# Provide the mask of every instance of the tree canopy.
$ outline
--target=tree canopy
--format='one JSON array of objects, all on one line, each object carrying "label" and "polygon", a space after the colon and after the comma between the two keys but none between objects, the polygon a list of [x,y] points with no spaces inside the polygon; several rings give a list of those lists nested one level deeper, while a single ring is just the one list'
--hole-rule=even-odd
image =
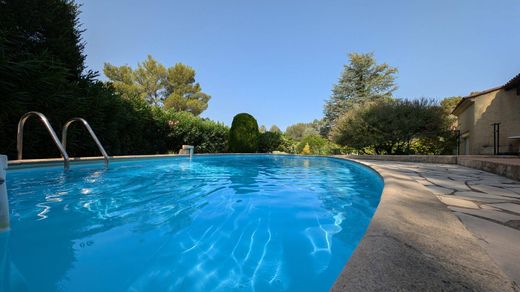
[{"label": "tree canopy", "polygon": [[331,98],[325,103],[324,112],[324,126],[322,130],[322,134],[327,135],[334,126],[338,118],[356,105],[383,100],[392,97],[392,93],[398,88],[395,84],[395,76],[398,68],[392,67],[385,63],[381,64],[377,63],[372,53],[365,54],[351,53],[349,56],[349,63],[345,67],[337,83],[333,86]]},{"label": "tree canopy", "polygon": [[272,125],[269,130],[269,132],[281,134],[282,132],[280,128],[276,125]]},{"label": "tree canopy", "polygon": [[104,68],[104,72],[117,92],[128,99],[133,99],[138,98],[146,100],[150,105],[160,106],[177,111],[186,111],[198,116],[208,107],[208,103],[211,97],[202,91],[200,84],[195,81],[196,72],[193,68],[178,62],[172,67],[167,68],[163,65],[159,63],[149,54],[145,61],[138,63],[137,67],[134,71],[129,65],[115,66],[109,63],[105,63]]},{"label": "tree canopy", "polygon": [[322,125],[322,121],[320,120],[314,120],[313,122],[309,123],[297,123],[286,128],[285,135],[294,140],[299,141],[308,136],[314,135],[318,135],[320,132]]},{"label": "tree canopy", "polygon": [[396,100],[376,102],[364,107],[358,107],[347,112],[340,117],[332,131],[331,136],[335,142],[341,145],[353,147],[363,152],[373,152],[377,154],[412,154],[417,143],[422,144],[422,149],[432,149],[430,154],[444,154],[452,150],[451,144],[447,143],[452,137],[452,133],[449,128],[449,121],[446,117],[447,113],[437,102],[426,99],[416,100]]}]

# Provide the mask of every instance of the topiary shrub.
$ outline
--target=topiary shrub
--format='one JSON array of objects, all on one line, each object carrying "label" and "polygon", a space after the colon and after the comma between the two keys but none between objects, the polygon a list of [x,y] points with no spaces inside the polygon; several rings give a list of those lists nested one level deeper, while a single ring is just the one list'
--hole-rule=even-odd
[{"label": "topiary shrub", "polygon": [[232,122],[229,137],[229,151],[233,153],[253,153],[257,151],[258,147],[259,135],[259,131],[257,122],[255,118],[249,114],[245,113],[240,113],[235,116]]}]

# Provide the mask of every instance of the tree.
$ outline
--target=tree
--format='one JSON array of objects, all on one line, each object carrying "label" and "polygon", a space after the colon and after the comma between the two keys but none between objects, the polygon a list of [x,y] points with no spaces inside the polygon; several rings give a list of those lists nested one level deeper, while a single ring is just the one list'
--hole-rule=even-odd
[{"label": "tree", "polygon": [[286,128],[285,135],[294,140],[299,141],[303,139],[304,137],[312,135],[317,135],[319,134],[318,130],[314,127],[312,123],[297,123]]},{"label": "tree", "polygon": [[174,67],[168,68],[167,74],[164,81],[166,99],[164,104],[166,108],[171,108],[177,111],[185,111],[190,112],[195,115],[198,115],[207,109],[209,101],[211,97],[201,91],[201,86],[195,82],[195,70],[191,67],[185,65],[181,63],[177,63]]},{"label": "tree", "polygon": [[326,102],[324,110],[324,125],[321,134],[328,135],[339,117],[357,105],[362,105],[367,102],[374,102],[384,100],[392,97],[392,94],[397,88],[394,82],[397,69],[386,64],[377,64],[373,54],[372,53],[366,54],[351,53],[349,56],[349,64],[345,65],[337,84],[334,85],[330,99]]},{"label": "tree", "polygon": [[260,134],[261,133],[265,133],[267,131],[265,125],[261,125],[259,129]]},{"label": "tree", "polygon": [[462,97],[458,96],[454,96],[452,97],[447,97],[442,100],[441,100],[440,104],[445,111],[449,114],[451,114],[451,113],[460,102],[462,99]]},{"label": "tree", "polygon": [[[84,59],[84,44],[81,39],[81,30],[79,26],[79,6],[70,1],[62,0],[30,0],[25,1],[7,0],[0,2],[0,138],[0,153],[8,154],[11,159],[16,153],[16,126],[19,118],[27,111],[42,111],[54,125],[59,127],[64,120],[85,112],[84,107],[94,101],[100,101],[104,105],[115,102],[109,92],[94,82],[95,73],[89,71],[85,72]],[[44,128],[29,120],[25,129],[31,138],[26,140],[24,146],[26,157],[54,157],[59,155]],[[99,112],[98,117],[104,114]],[[75,149],[73,144],[70,148]]]},{"label": "tree", "polygon": [[146,60],[138,64],[137,69],[133,70],[130,66],[115,66],[105,62],[104,68],[104,72],[107,77],[118,93],[129,99],[133,99],[138,98],[146,100],[149,104],[156,106],[160,106],[177,111],[187,111],[197,116],[207,109],[208,103],[211,97],[202,91],[200,84],[196,82],[195,77],[196,74],[193,68],[178,62],[173,67],[167,68],[158,62],[149,54]]},{"label": "tree", "polygon": [[445,111],[448,117],[451,126],[450,126],[452,130],[456,130],[457,118],[456,116],[452,114],[452,112],[462,99],[462,97],[458,96],[454,96],[452,97],[448,97],[443,99],[440,104]]},{"label": "tree", "polygon": [[[358,107],[349,111],[339,118],[331,133],[333,139],[337,144],[353,147],[363,152],[372,151],[378,154],[410,154],[416,152],[416,143],[422,144],[422,148],[432,152],[427,154],[443,154],[451,151],[451,144],[446,142],[452,138],[447,115],[444,109],[437,103],[431,100],[421,99],[417,100],[398,100],[377,102],[365,107]],[[424,147],[425,143],[430,146]]]},{"label": "tree", "polygon": [[232,124],[229,135],[229,148],[230,152],[235,153],[252,153],[256,152],[258,148],[259,132],[258,125],[256,119],[252,115],[245,113],[241,113],[236,115],[233,119]]},{"label": "tree", "polygon": [[277,126],[276,125],[272,125],[269,130],[269,132],[281,134],[282,133],[281,129]]}]

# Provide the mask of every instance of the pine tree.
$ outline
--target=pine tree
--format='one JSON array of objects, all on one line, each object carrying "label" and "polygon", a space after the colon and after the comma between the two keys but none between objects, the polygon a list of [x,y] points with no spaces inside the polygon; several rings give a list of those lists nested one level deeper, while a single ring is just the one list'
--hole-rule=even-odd
[{"label": "pine tree", "polygon": [[117,92],[128,99],[139,98],[146,100],[149,104],[157,106],[163,106],[177,111],[187,111],[197,116],[207,109],[208,103],[211,97],[202,91],[200,84],[196,82],[195,78],[196,74],[193,68],[178,62],[175,66],[167,68],[155,60],[152,56],[148,55],[147,59],[143,62],[138,64],[138,68],[134,70],[128,66],[115,66],[108,63],[104,64],[104,72]]},{"label": "pine tree", "polygon": [[397,88],[394,82],[397,69],[386,64],[377,64],[373,54],[371,53],[365,54],[351,53],[349,56],[349,64],[345,65],[338,83],[334,85],[330,99],[326,102],[324,112],[324,125],[322,129],[322,134],[327,135],[335,124],[336,120],[343,114],[356,105],[361,105],[366,102],[381,100],[387,98],[391,98],[393,93]]}]

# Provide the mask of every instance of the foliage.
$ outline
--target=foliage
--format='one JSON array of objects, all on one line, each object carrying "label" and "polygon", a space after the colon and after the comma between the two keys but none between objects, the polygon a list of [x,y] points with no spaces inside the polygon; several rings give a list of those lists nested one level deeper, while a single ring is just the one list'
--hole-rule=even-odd
[{"label": "foliage", "polygon": [[340,154],[345,153],[345,149],[342,149],[342,147],[333,143],[327,139],[319,135],[311,135],[307,136],[300,141],[296,146],[296,153],[302,153],[307,145],[309,146],[309,154],[321,155]]},{"label": "foliage", "polygon": [[269,130],[269,132],[277,133],[281,134],[282,133],[281,129],[277,126],[276,125],[272,125]]},{"label": "foliage", "polygon": [[451,114],[451,113],[459,103],[462,99],[462,97],[458,96],[455,96],[451,97],[447,97],[443,99],[440,103],[440,104],[442,107],[446,112],[446,113]]},{"label": "foliage", "polygon": [[282,143],[282,134],[277,132],[274,132],[268,131],[260,134],[259,139],[258,151],[262,153],[271,153],[271,152],[279,150],[279,148]]},{"label": "foliage", "polygon": [[[334,141],[339,144],[352,147],[362,152],[372,151],[377,154],[411,154],[424,151],[430,153],[440,154],[449,153],[452,146],[448,141],[452,141],[452,133],[449,128],[449,123],[446,111],[434,101],[425,99],[416,100],[397,100],[377,102],[365,107],[360,107],[350,110],[341,116],[331,134]],[[418,143],[423,146],[417,148]]]},{"label": "foliage", "polygon": [[230,131],[229,138],[229,151],[233,153],[252,153],[256,152],[258,148],[259,132],[258,125],[256,119],[252,115],[245,113],[241,113],[236,115],[233,119],[232,124]]},{"label": "foliage", "polygon": [[146,60],[138,64],[137,69],[134,70],[130,67],[126,65],[122,66],[115,66],[105,62],[104,68],[104,72],[111,82],[118,93],[128,99],[142,98],[152,105],[160,106],[177,111],[188,111],[195,115],[198,115],[207,109],[210,96],[202,92],[200,84],[195,82],[195,69],[181,63],[177,63],[173,67],[167,68],[148,55]]},{"label": "foliage", "polygon": [[298,153],[296,148],[298,143],[298,142],[294,140],[286,135],[282,134],[281,137],[281,142],[277,149],[275,150],[287,153],[297,154]]},{"label": "foliage", "polygon": [[298,123],[290,126],[286,128],[285,134],[292,139],[299,141],[300,141],[307,136],[314,135],[318,135],[320,131],[322,124],[323,123],[319,120],[314,120],[313,122],[309,123]]},{"label": "foliage", "polygon": [[311,154],[311,149],[309,144],[307,143],[306,143],[302,150],[300,154],[306,155]]},{"label": "foliage", "polygon": [[[122,98],[117,93],[117,84],[107,84],[95,80],[96,75],[92,72],[85,73],[83,47],[78,21],[78,6],[71,1],[57,0],[29,0],[25,1],[7,0],[0,2],[0,135],[0,153],[7,153],[10,159],[16,158],[16,128],[19,118],[27,111],[37,111],[45,113],[57,133],[68,119],[77,116],[85,118],[90,124],[110,155],[165,153],[170,150],[178,150],[179,145],[186,142],[194,143],[199,151],[223,151],[228,127],[195,117],[185,118],[188,122],[181,122],[179,128],[172,129],[167,121],[177,117],[165,110],[151,106],[140,96]],[[24,158],[57,157],[59,153],[42,125],[32,118],[25,125]],[[69,131],[67,150],[71,156],[100,155],[96,145],[89,139],[82,139],[88,133],[76,123]],[[122,73],[121,78],[128,76]],[[139,74],[145,75],[146,71]]]},{"label": "foliage", "polygon": [[223,124],[214,122],[210,120],[197,117],[188,112],[176,112],[159,109],[155,109],[156,111],[164,113],[161,118],[162,122],[168,125],[169,129],[167,136],[169,143],[168,147],[171,149],[180,149],[184,144],[196,146],[195,152],[212,153],[225,152],[227,147],[227,142],[229,134],[229,128]]},{"label": "foliage", "polygon": [[349,56],[349,64],[345,65],[338,83],[334,85],[330,99],[326,102],[324,110],[324,126],[320,134],[327,135],[334,126],[338,118],[351,109],[356,106],[362,106],[364,103],[381,101],[392,97],[392,94],[397,88],[394,82],[397,69],[386,64],[377,64],[373,54],[363,54],[351,53]]},{"label": "foliage", "polygon": [[[0,1],[0,102],[1,106],[0,121],[0,152],[8,154],[11,159],[16,155],[16,126],[21,115],[28,111],[40,111],[45,113],[53,125],[60,128],[67,119],[76,116],[81,116],[89,119],[92,126],[100,135],[116,131],[118,125],[111,123],[100,126],[99,120],[124,113],[126,104],[119,101],[108,88],[93,80],[95,76],[92,72],[82,73],[84,69],[83,45],[78,26],[78,6],[70,1],[44,1],[40,0],[20,1]],[[31,138],[24,140],[25,157],[59,156],[58,152],[43,127],[30,119],[26,125],[26,131]],[[90,142],[78,144],[73,138],[74,130],[71,130],[70,149],[88,152],[96,148]],[[90,105],[96,106],[98,111],[94,112],[88,110]]]},{"label": "foliage", "polygon": [[168,68],[167,74],[164,81],[165,85],[165,91],[167,95],[164,105],[167,108],[171,108],[177,111],[185,111],[190,112],[194,115],[198,115],[207,109],[209,101],[211,97],[200,90],[202,90],[199,84],[195,82],[195,69],[180,63],[177,63],[174,67]]},{"label": "foliage", "polygon": [[265,133],[267,131],[265,125],[261,125],[259,128],[259,132],[261,133]]},{"label": "foliage", "polygon": [[445,111],[447,115],[447,120],[448,118],[450,125],[451,130],[455,130],[457,126],[456,123],[458,118],[454,115],[452,113],[455,108],[459,103],[462,99],[462,97],[458,96],[454,96],[452,97],[448,97],[443,99],[440,103],[440,104]]}]

